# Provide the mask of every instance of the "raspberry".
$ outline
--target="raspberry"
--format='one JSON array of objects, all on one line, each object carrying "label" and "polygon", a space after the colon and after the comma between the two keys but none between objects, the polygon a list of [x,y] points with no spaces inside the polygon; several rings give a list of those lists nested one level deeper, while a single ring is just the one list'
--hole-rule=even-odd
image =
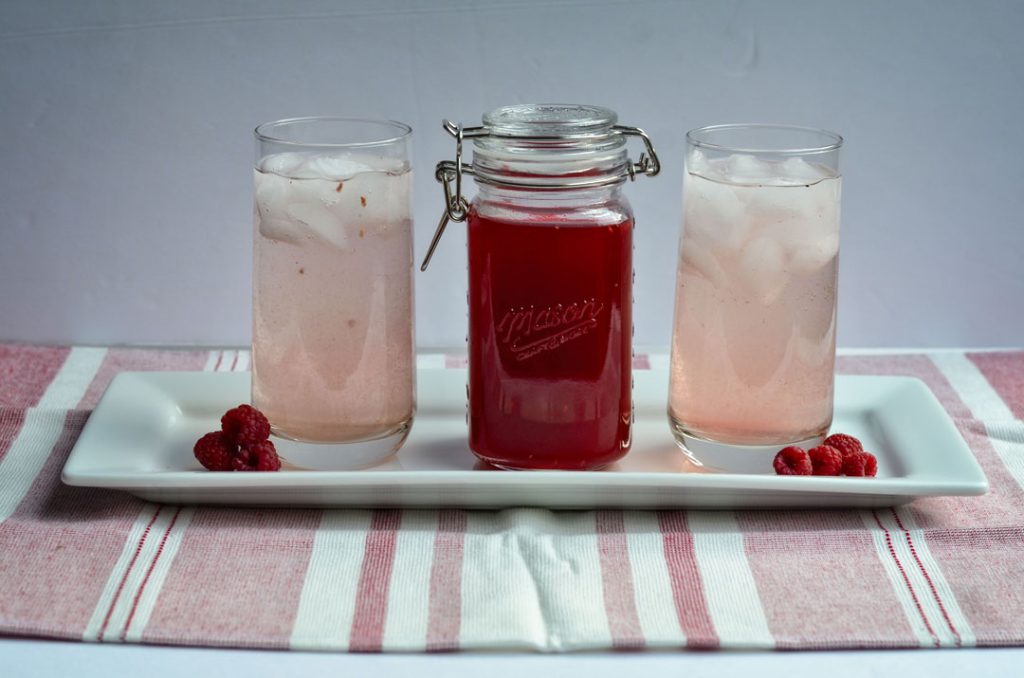
[{"label": "raspberry", "polygon": [[825,438],[822,444],[832,447],[840,452],[844,460],[849,456],[863,451],[863,447],[860,441],[856,437],[841,433],[835,433]]},{"label": "raspberry", "polygon": [[245,403],[226,412],[221,419],[222,430],[227,437],[241,445],[251,445],[268,439],[270,432],[270,426],[266,417],[258,410]]},{"label": "raspberry", "polygon": [[194,454],[197,460],[207,469],[213,471],[232,471],[232,461],[237,451],[237,446],[233,443],[220,431],[208,432],[198,440],[194,447]]},{"label": "raspberry", "polygon": [[820,476],[838,476],[842,472],[843,464],[843,456],[838,450],[828,445],[821,445],[811,449],[807,452],[813,467],[813,475]]},{"label": "raspberry", "polygon": [[773,461],[773,467],[778,475],[812,475],[812,464],[807,452],[801,448],[796,446],[790,446],[784,448],[778,452]]},{"label": "raspberry", "polygon": [[845,475],[850,476],[865,476],[874,477],[877,473],[877,461],[874,455],[868,452],[863,451],[844,457],[842,470]]},{"label": "raspberry", "polygon": [[250,445],[243,445],[231,461],[232,468],[237,471],[278,471],[281,466],[274,444],[269,439]]}]

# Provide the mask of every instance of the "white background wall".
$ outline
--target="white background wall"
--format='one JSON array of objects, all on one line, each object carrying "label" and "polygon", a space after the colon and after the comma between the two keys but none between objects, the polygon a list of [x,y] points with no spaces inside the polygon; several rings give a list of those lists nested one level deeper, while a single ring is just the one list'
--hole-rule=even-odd
[{"label": "white background wall", "polygon": [[[671,324],[684,131],[718,122],[771,121],[822,126],[845,134],[839,342],[845,346],[1024,346],[1024,86],[1024,1],[827,0],[745,1],[451,0],[356,2],[239,0],[158,2],[5,0],[0,3],[0,341],[159,344],[246,344],[249,340],[251,128],[266,120],[309,114],[387,115],[415,127],[416,247],[422,255],[442,206],[432,164],[454,152],[439,124],[443,116],[475,124],[483,111],[505,103],[554,100],[605,104],[652,135],[664,161],[663,175],[627,187],[638,216],[635,334],[639,345],[667,346]],[[418,339],[422,346],[458,345],[465,335],[465,235],[453,228],[428,272],[417,276]]]}]

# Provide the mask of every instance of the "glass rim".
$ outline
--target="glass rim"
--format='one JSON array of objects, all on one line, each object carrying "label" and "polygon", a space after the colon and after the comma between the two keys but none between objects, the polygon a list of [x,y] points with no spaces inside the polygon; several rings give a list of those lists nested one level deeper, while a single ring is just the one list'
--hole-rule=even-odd
[{"label": "glass rim", "polygon": [[[254,130],[255,138],[262,142],[301,147],[346,148],[368,148],[386,146],[405,140],[411,136],[413,130],[409,125],[392,119],[339,116],[305,116],[281,119],[260,124]],[[284,127],[306,123],[316,123],[318,122],[370,123],[384,127],[390,127],[398,133],[393,136],[357,142],[333,142],[299,141],[281,138],[274,136],[269,133],[272,128]]]},{"label": "glass rim", "polygon": [[[838,150],[844,143],[843,137],[837,133],[821,128],[797,125],[766,123],[730,123],[705,126],[689,130],[686,135],[687,143],[695,147],[728,152],[753,154],[774,153],[797,155],[821,154]],[[706,135],[717,132],[734,130],[773,130],[816,134],[832,140],[832,142],[824,145],[786,148],[753,147],[716,143],[700,139],[698,135]]]}]

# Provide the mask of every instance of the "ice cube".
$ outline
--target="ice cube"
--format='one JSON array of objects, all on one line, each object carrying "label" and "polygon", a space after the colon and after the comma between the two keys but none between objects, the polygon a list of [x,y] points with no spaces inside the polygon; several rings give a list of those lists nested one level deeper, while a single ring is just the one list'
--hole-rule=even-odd
[{"label": "ice cube", "polygon": [[291,176],[295,169],[298,167],[307,159],[308,155],[296,152],[286,152],[269,155],[262,158],[258,165],[258,169],[265,173],[271,173],[283,177]]},{"label": "ice cube", "polygon": [[786,249],[793,270],[798,273],[810,273],[828,264],[836,255],[839,245],[839,207],[836,182],[828,181],[806,187],[773,189],[782,192],[794,192],[806,201],[806,211],[767,224]]},{"label": "ice cube", "polygon": [[762,304],[769,305],[777,300],[787,282],[786,260],[785,251],[781,243],[773,237],[756,236],[746,243],[739,259],[738,280],[744,291]]},{"label": "ice cube", "polygon": [[283,242],[300,243],[304,236],[304,228],[289,217],[288,208],[292,193],[290,189],[291,180],[279,175],[256,170],[254,178],[254,216],[260,233],[263,237]]},{"label": "ice cube", "polygon": [[342,197],[337,190],[339,182],[331,180],[306,178],[286,178],[288,203],[310,203],[329,207],[337,203]]},{"label": "ice cube", "polygon": [[255,202],[260,218],[268,223],[267,232],[277,239],[285,233],[282,222],[295,221],[301,236],[286,238],[294,241],[312,235],[319,240],[340,248],[351,247],[358,232],[385,233],[390,227],[408,223],[410,216],[409,196],[411,176],[406,163],[397,160],[359,156],[317,155],[286,153],[267,156],[255,175]]},{"label": "ice cube", "polygon": [[287,206],[288,198],[288,180],[276,174],[258,171],[254,172],[254,195],[256,207],[263,218],[283,217]]},{"label": "ice cube", "polygon": [[733,154],[728,157],[725,164],[725,180],[731,183],[746,185],[758,185],[770,180],[775,174],[770,163],[748,154]]},{"label": "ice cube", "polygon": [[803,158],[793,157],[785,160],[778,164],[776,168],[777,175],[782,185],[790,185],[815,183],[830,176],[824,167],[806,162]]},{"label": "ice cube", "polygon": [[361,173],[375,171],[373,166],[350,156],[336,156],[319,154],[307,157],[305,161],[295,168],[291,177],[303,179],[323,179],[333,181],[343,181]]},{"label": "ice cube", "polygon": [[289,152],[267,155],[259,161],[258,167],[260,171],[294,179],[321,179],[331,181],[345,180],[362,173],[374,172],[400,174],[408,170],[408,164],[401,160],[392,158],[384,158],[364,153],[346,153],[342,154]]},{"label": "ice cube", "polygon": [[403,223],[410,219],[410,197],[411,173],[396,175],[378,172],[360,174],[343,183],[342,190],[335,192],[332,185],[331,193],[339,199],[330,206],[339,219],[350,227],[364,228],[381,232],[394,225]]},{"label": "ice cube", "polygon": [[690,173],[706,176],[711,167],[707,158],[704,153],[697,149],[693,149],[687,158],[686,163],[686,170]]},{"label": "ice cube", "polygon": [[322,241],[343,250],[348,245],[348,237],[343,224],[332,211],[320,204],[305,202],[289,203],[286,211],[288,216],[306,226],[312,234]]},{"label": "ice cube", "polygon": [[698,242],[689,240],[684,242],[681,251],[682,264],[681,269],[681,274],[691,273],[701,276],[713,286],[721,290],[728,286],[728,278],[720,263],[713,253]]},{"label": "ice cube", "polygon": [[745,203],[747,214],[761,223],[783,223],[788,220],[812,218],[820,205],[813,192],[813,188],[807,188],[803,185],[793,186],[774,186],[762,184],[763,185],[738,190],[739,196]]},{"label": "ice cube", "polygon": [[789,250],[790,258],[790,267],[795,272],[805,274],[812,273],[829,264],[838,253],[839,243],[839,234],[833,231],[791,246]]},{"label": "ice cube", "polygon": [[698,240],[707,247],[718,250],[723,253],[727,251],[736,251],[743,245],[751,226],[751,222],[746,216],[744,206],[737,196],[737,188],[698,177],[691,177],[688,181],[685,193],[684,216],[687,236]]},{"label": "ice cube", "polygon": [[281,242],[296,244],[300,243],[303,237],[303,233],[296,222],[285,219],[280,219],[269,217],[258,217],[258,229],[262,237]]}]

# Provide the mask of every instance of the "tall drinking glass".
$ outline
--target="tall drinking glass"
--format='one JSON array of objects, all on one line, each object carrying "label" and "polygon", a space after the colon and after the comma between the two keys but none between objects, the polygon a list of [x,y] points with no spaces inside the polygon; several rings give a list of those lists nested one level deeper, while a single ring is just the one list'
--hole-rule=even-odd
[{"label": "tall drinking glass", "polygon": [[784,445],[808,443],[826,434],[832,421],[841,178],[837,161],[843,138],[829,131],[789,126],[745,124],[706,127],[688,132],[682,235],[680,245],[672,351],[669,414],[677,441],[696,461],[731,470],[771,470],[771,455]]},{"label": "tall drinking glass", "polygon": [[290,119],[264,124],[256,129],[253,304],[252,403],[266,414],[277,437],[309,445],[284,445],[284,455],[298,465],[320,468],[343,468],[373,464],[391,455],[404,442],[414,415],[415,372],[413,310],[410,128],[398,122],[327,117]]}]

